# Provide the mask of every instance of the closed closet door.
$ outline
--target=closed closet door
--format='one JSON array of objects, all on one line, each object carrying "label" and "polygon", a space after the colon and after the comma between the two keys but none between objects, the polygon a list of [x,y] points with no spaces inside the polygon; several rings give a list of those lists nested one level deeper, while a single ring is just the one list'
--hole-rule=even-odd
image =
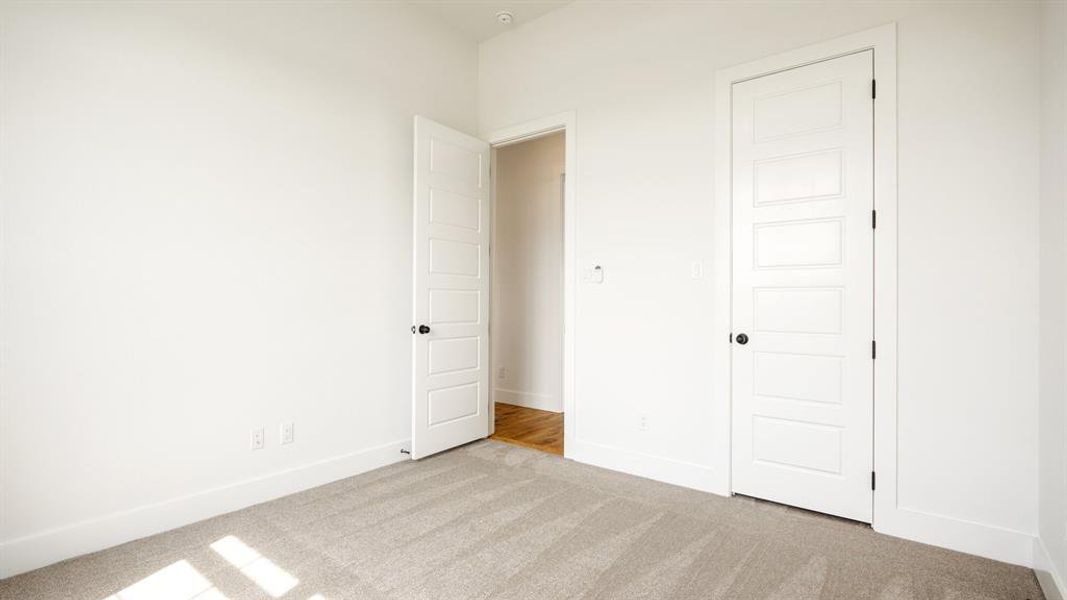
[{"label": "closed closet door", "polygon": [[732,221],[733,225],[732,388],[732,483],[734,492],[870,523],[872,515],[873,407],[873,51],[864,51],[734,84],[732,91]]}]

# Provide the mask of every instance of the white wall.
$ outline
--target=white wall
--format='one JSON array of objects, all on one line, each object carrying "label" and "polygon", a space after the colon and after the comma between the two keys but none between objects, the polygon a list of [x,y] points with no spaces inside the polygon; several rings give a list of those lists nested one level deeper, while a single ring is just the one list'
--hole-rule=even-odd
[{"label": "white wall", "polygon": [[[690,279],[691,261],[712,265],[711,215],[714,70],[893,20],[899,21],[900,271],[900,510],[980,539],[1007,539],[1001,558],[1025,562],[1015,547],[1038,531],[1038,156],[1039,138],[1038,7],[1030,3],[617,3],[579,2],[482,44],[478,69],[474,47],[402,5],[375,3],[3,3],[0,8],[0,176],[3,180],[0,381],[0,574],[7,574],[394,460],[410,433],[411,114],[420,113],[463,130],[491,130],[566,110],[577,110],[579,268],[605,264],[606,283],[578,287],[576,395],[579,451],[584,459],[660,478],[714,483],[724,459],[709,452],[710,380],[711,279]],[[1042,533],[1052,555],[1063,534],[1054,427],[1042,417],[1042,507]],[[283,419],[296,422],[297,443],[279,448],[276,428]],[[267,449],[249,452],[248,429],[266,427]],[[1056,293],[1054,272],[1039,295],[1047,308]],[[1058,112],[1046,91],[1045,132]],[[1054,236],[1042,235],[1042,259],[1054,253]],[[1064,155],[1046,145],[1045,165]],[[1040,378],[1042,390],[1055,389],[1052,376]]]},{"label": "white wall", "polygon": [[561,176],[565,169],[564,133],[557,133],[496,149],[494,160],[495,197],[494,212],[492,329],[491,333],[494,397],[495,401],[562,413],[562,258],[563,214]]},{"label": "white wall", "polygon": [[[899,22],[899,460],[896,523],[922,524],[900,533],[1020,563],[1030,563],[1036,518],[1038,280],[1037,233],[1038,85],[1037,6],[1029,3],[618,3],[606,12],[600,3],[579,1],[480,45],[479,126],[483,132],[566,110],[576,110],[578,269],[604,264],[606,283],[578,286],[576,334],[576,443],[567,449],[575,458],[706,489],[726,491],[728,457],[714,454],[711,384],[707,375],[713,346],[727,341],[710,336],[713,312],[711,278],[690,279],[691,261],[712,265],[714,70],[893,21]],[[648,417],[648,431],[638,428],[641,416]]]},{"label": "white wall", "polygon": [[[4,575],[396,460],[410,435],[410,347],[412,114],[420,113],[470,133],[476,129],[477,47],[399,3],[71,3],[3,3],[0,45],[0,169],[3,179],[2,395],[0,399],[0,553]],[[296,443],[280,448],[277,428],[285,419],[295,422]],[[249,429],[266,427],[266,449],[249,451]]]},{"label": "white wall", "polygon": [[1039,455],[1039,540],[1035,547],[1035,565],[1046,591],[1056,580],[1061,597],[1067,597],[1067,444],[1067,346],[1067,243],[1065,239],[1065,219],[1067,215],[1067,2],[1048,1],[1043,3],[1041,14],[1041,127],[1040,248],[1040,358]]}]

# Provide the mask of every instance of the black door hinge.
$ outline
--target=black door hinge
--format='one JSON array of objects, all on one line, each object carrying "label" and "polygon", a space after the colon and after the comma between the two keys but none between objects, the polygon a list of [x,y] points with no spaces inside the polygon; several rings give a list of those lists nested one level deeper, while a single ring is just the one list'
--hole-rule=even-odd
[{"label": "black door hinge", "polygon": [[876,229],[877,223],[876,210],[872,210],[871,212],[872,220],[872,229]]},{"label": "black door hinge", "polygon": [[873,492],[876,488],[876,475],[874,471],[872,471],[871,474],[871,488]]},{"label": "black door hinge", "polygon": [[876,80],[872,79],[871,85],[871,89],[872,99],[876,99]]},{"label": "black door hinge", "polygon": [[876,359],[876,341],[872,339],[872,359]]}]

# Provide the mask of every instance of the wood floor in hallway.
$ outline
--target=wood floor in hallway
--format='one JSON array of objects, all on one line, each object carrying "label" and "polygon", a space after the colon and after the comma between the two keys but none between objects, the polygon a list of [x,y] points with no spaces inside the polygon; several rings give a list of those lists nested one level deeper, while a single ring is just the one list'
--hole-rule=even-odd
[{"label": "wood floor in hallway", "polygon": [[526,447],[563,456],[564,423],[563,414],[500,403],[495,403],[495,432],[491,439]]}]

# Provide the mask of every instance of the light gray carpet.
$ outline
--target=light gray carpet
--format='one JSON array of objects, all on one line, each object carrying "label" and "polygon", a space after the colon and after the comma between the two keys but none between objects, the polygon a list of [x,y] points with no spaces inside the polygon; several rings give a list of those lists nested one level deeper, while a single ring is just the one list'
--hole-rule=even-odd
[{"label": "light gray carpet", "polygon": [[651,598],[796,600],[811,599],[946,600],[1041,599],[1041,593],[1030,570],[876,534],[864,526],[752,499],[723,498],[569,462],[555,456],[494,442],[481,442],[418,462],[406,462],[1,581],[0,598],[9,599],[184,600],[188,598],[409,599],[460,599]]}]

